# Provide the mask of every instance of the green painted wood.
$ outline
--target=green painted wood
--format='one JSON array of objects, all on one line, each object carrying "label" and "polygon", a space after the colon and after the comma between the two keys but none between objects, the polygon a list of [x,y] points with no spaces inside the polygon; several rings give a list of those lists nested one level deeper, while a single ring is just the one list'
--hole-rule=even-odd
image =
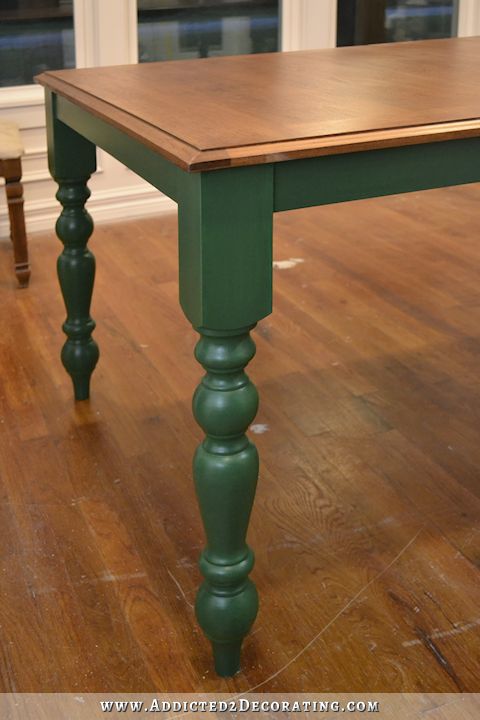
[{"label": "green painted wood", "polygon": [[241,643],[255,619],[258,606],[257,591],[248,577],[254,562],[253,553],[246,543],[246,536],[258,475],[258,457],[256,449],[245,434],[256,414],[258,403],[257,391],[245,373],[245,366],[254,356],[255,346],[249,332],[258,320],[270,313],[272,298],[272,230],[273,208],[272,167],[265,166],[256,168],[243,168],[189,175],[179,206],[180,288],[183,310],[201,335],[194,354],[206,372],[194,396],[192,412],[207,436],[197,450],[194,460],[195,485],[208,544],[200,559],[200,567],[205,580],[197,595],[196,610],[199,623],[212,643],[216,670],[222,676],[232,676],[239,668]]},{"label": "green painted wood", "polygon": [[63,364],[73,381],[75,400],[83,400],[89,397],[90,378],[99,357],[98,346],[91,336],[96,324],[89,314],[95,274],[95,258],[86,245],[93,231],[93,220],[84,207],[90,193],[86,183],[96,168],[96,153],[94,145],[57,119],[55,97],[49,96],[47,100],[47,125],[50,172],[60,187],[56,196],[63,207],[56,224],[56,232],[64,247],[57,264],[58,275],[67,313],[63,328],[67,338],[62,350],[61,357]]},{"label": "green painted wood", "polygon": [[63,122],[96,145],[106,151],[176,202],[179,192],[179,188],[183,178],[187,173],[172,163],[140,142],[122,132],[106,122],[94,116],[61,96],[56,95],[57,118]]},{"label": "green painted wood", "polygon": [[472,138],[375,150],[276,163],[274,184],[275,188],[274,211],[282,211],[292,209],[443,187],[480,181],[480,138]]},{"label": "green painted wood", "polygon": [[273,169],[271,165],[259,166],[186,174],[179,199],[179,233],[180,301],[185,314],[194,326],[228,330],[253,324],[270,313],[272,308],[272,246],[273,224]]},{"label": "green painted wood", "polygon": [[250,328],[243,328],[232,334],[203,330],[195,352],[196,358],[207,371],[195,393],[193,403],[194,416],[207,435],[197,450],[194,460],[194,474],[196,490],[207,537],[207,546],[200,559],[200,568],[205,580],[197,594],[196,613],[200,626],[212,643],[216,672],[222,676],[230,676],[239,670],[241,642],[253,624],[258,610],[258,598],[256,588],[248,576],[254,564],[253,551],[246,545],[246,535],[257,482],[259,462],[256,448],[244,434],[256,415],[258,404],[257,391],[243,369],[255,354],[255,345],[249,333]]},{"label": "green painted wood", "polygon": [[94,145],[86,138],[74,131],[70,127],[59,121],[58,114],[58,102],[60,98],[49,90],[45,90],[47,137],[49,170],[53,178],[62,177],[89,177],[96,169],[96,153]]}]

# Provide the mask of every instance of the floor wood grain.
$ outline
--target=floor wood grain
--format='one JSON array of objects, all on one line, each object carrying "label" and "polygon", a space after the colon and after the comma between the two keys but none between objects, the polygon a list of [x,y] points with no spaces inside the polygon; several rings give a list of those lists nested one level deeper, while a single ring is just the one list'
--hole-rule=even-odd
[{"label": "floor wood grain", "polygon": [[254,574],[262,599],[258,620],[244,647],[244,670],[232,680],[219,680],[212,671],[210,649],[194,621],[193,602],[199,579],[196,562],[203,540],[191,479],[191,456],[201,434],[190,412],[191,395],[201,373],[192,355],[195,337],[177,305],[176,217],[172,216],[98,227],[91,243],[99,264],[93,310],[102,357],[94,377],[91,401],[74,406],[69,380],[58,360],[63,310],[54,272],[58,243],[51,233],[30,237],[33,277],[29,290],[16,290],[8,244],[0,244],[0,691],[97,691],[366,691],[480,691],[480,214],[480,185],[279,214],[275,220],[275,260],[282,261],[275,270],[275,312],[255,330],[258,353],[249,370],[260,391],[261,407],[252,429],[262,457],[260,483],[249,536],[258,558]]}]

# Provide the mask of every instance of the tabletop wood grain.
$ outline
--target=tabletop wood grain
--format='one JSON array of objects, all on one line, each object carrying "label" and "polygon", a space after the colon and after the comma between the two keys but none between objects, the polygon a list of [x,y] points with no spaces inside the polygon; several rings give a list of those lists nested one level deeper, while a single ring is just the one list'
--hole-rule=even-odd
[{"label": "tabletop wood grain", "polygon": [[48,72],[38,77],[40,83],[141,141],[185,169],[196,170],[279,161],[295,158],[480,135],[480,41],[479,37],[363,46],[310,51],[239,56]]}]

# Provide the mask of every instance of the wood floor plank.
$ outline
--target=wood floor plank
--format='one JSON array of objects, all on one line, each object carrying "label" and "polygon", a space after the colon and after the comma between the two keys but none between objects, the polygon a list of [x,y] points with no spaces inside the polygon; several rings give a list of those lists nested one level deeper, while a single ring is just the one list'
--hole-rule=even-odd
[{"label": "wood floor plank", "polygon": [[275,219],[274,313],[256,328],[257,355],[249,370],[260,391],[260,409],[251,431],[263,459],[249,537],[257,558],[254,574],[262,599],[258,621],[245,643],[243,672],[225,681],[213,674],[209,647],[194,621],[193,604],[200,578],[196,562],[204,541],[191,479],[191,456],[201,434],[191,415],[191,396],[201,373],[192,353],[196,337],[178,308],[176,218],[172,215],[98,227],[90,243],[99,263],[93,308],[101,354],[90,401],[74,405],[69,381],[58,359],[64,313],[54,271],[58,243],[51,233],[30,237],[33,273],[29,290],[17,291],[8,244],[0,244],[0,593],[0,690],[21,692],[98,691],[332,691],[472,692],[480,690],[480,441],[480,308],[479,185],[278,214]]}]

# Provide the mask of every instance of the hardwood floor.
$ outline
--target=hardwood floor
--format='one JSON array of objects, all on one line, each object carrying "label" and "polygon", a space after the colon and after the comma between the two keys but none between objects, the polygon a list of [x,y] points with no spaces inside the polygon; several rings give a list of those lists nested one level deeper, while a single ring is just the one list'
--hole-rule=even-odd
[{"label": "hardwood floor", "polygon": [[192,607],[199,578],[196,562],[203,540],[191,479],[191,456],[201,434],[190,414],[191,395],[201,373],[192,355],[195,336],[177,305],[176,216],[98,227],[90,245],[99,263],[93,308],[101,354],[90,401],[74,406],[70,382],[59,362],[63,310],[53,268],[59,247],[52,234],[31,237],[32,278],[29,290],[16,291],[8,243],[0,244],[0,543],[0,690],[21,692],[98,691],[322,691],[480,691],[480,189],[479,185],[287,213],[276,216],[275,259],[281,263],[275,270],[275,311],[254,332],[258,353],[249,370],[260,391],[261,406],[253,428],[263,464],[249,538],[258,559],[253,573],[261,594],[261,609],[254,630],[245,643],[243,672],[230,681],[213,675],[209,648],[195,622]]}]

